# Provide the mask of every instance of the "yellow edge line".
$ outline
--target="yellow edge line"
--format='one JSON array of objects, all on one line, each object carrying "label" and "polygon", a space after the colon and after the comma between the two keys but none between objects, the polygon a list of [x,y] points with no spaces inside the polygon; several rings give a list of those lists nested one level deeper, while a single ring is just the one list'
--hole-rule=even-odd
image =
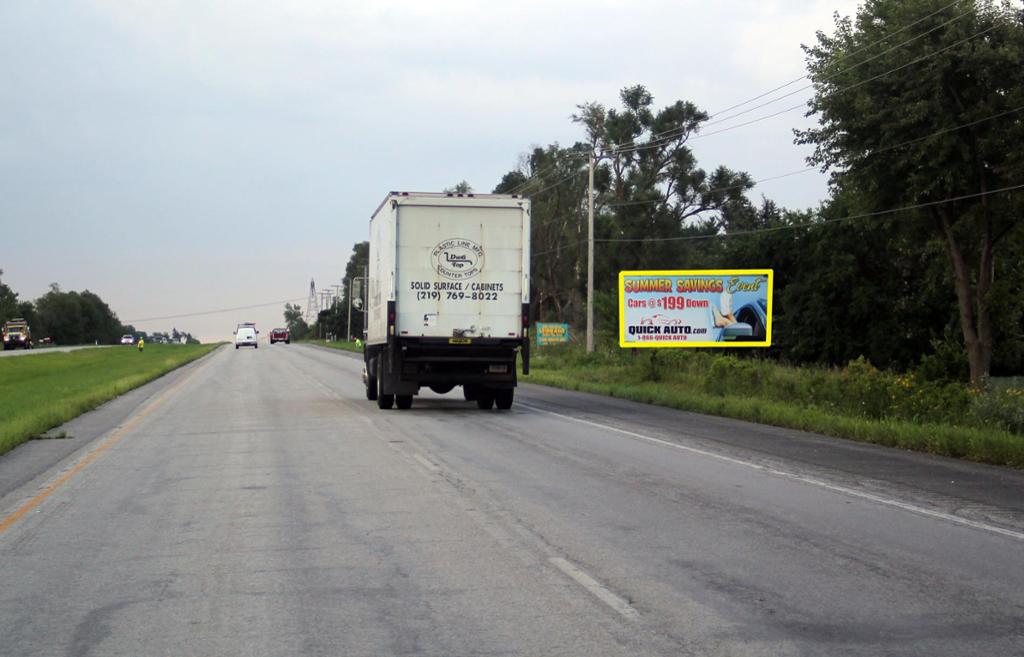
[{"label": "yellow edge line", "polygon": [[47,498],[100,456],[104,452],[118,442],[122,437],[133,429],[154,410],[165,402],[191,379],[197,372],[206,367],[206,363],[188,374],[180,381],[171,388],[149,403],[145,408],[123,425],[119,427],[70,469],[54,481],[49,484],[40,492],[12,513],[0,520],[0,535],[38,506]]}]

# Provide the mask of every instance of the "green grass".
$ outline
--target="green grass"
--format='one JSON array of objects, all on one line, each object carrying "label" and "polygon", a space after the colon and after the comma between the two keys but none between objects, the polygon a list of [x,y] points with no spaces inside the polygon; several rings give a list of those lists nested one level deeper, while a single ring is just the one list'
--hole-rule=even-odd
[{"label": "green grass", "polygon": [[219,345],[148,345],[141,354],[133,347],[118,347],[37,354],[29,356],[0,359],[0,454],[122,394],[208,353]]},{"label": "green grass", "polygon": [[300,340],[301,343],[312,344],[339,350],[362,354],[363,350],[362,346],[358,345],[354,342],[337,341],[331,342],[325,340],[313,339]]},{"label": "green grass", "polygon": [[578,348],[543,348],[534,351],[530,375],[524,381],[607,395],[642,402],[895,447],[1020,468],[1024,468],[1024,399],[1019,391],[998,391],[981,395],[960,384],[937,384],[917,381],[910,377],[882,372],[859,360],[842,369],[788,367],[770,361],[719,354],[661,350],[633,355],[629,350],[610,349],[588,356]]},{"label": "green grass", "polygon": [[1024,390],[1024,376],[1017,376],[1015,377],[992,377],[990,380],[990,384],[994,390],[1000,390],[1019,389]]}]

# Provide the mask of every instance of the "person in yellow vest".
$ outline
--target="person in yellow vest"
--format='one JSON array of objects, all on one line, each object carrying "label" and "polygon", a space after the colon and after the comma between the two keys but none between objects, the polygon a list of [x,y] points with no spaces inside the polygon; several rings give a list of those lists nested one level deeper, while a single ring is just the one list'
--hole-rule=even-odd
[{"label": "person in yellow vest", "polygon": [[144,338],[140,337],[137,344],[138,346],[138,350],[140,353],[143,352],[144,346]]}]

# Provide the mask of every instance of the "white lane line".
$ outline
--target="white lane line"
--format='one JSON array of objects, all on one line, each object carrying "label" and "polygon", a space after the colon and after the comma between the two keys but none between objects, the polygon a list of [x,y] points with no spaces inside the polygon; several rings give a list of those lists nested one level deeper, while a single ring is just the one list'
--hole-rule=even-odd
[{"label": "white lane line", "polygon": [[671,442],[623,429],[551,411],[519,402],[519,406],[581,424],[622,434],[640,440],[730,463],[775,476],[803,483],[929,517],[1023,541],[1024,533],[969,519],[870,493],[834,484],[818,479],[780,470],[745,460],[727,456],[702,449]]},{"label": "white lane line", "polygon": [[619,614],[628,619],[634,620],[639,617],[638,611],[624,599],[611,591],[585,572],[570,562],[560,557],[551,557],[549,562]]},{"label": "white lane line", "polygon": [[419,454],[415,453],[411,456],[427,469],[435,473],[440,471],[440,468],[435,464]]}]

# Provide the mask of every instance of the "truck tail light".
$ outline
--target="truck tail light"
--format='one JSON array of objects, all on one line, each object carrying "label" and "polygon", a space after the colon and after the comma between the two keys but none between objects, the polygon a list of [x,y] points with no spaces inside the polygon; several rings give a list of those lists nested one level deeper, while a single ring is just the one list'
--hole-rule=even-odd
[{"label": "truck tail light", "polygon": [[394,301],[387,301],[387,313],[388,335],[392,336],[395,334],[396,312]]},{"label": "truck tail light", "polygon": [[530,341],[529,337],[530,315],[530,307],[528,303],[524,303],[522,306],[521,318],[522,316],[522,340],[521,347],[523,362],[523,374],[528,376],[530,369]]}]

